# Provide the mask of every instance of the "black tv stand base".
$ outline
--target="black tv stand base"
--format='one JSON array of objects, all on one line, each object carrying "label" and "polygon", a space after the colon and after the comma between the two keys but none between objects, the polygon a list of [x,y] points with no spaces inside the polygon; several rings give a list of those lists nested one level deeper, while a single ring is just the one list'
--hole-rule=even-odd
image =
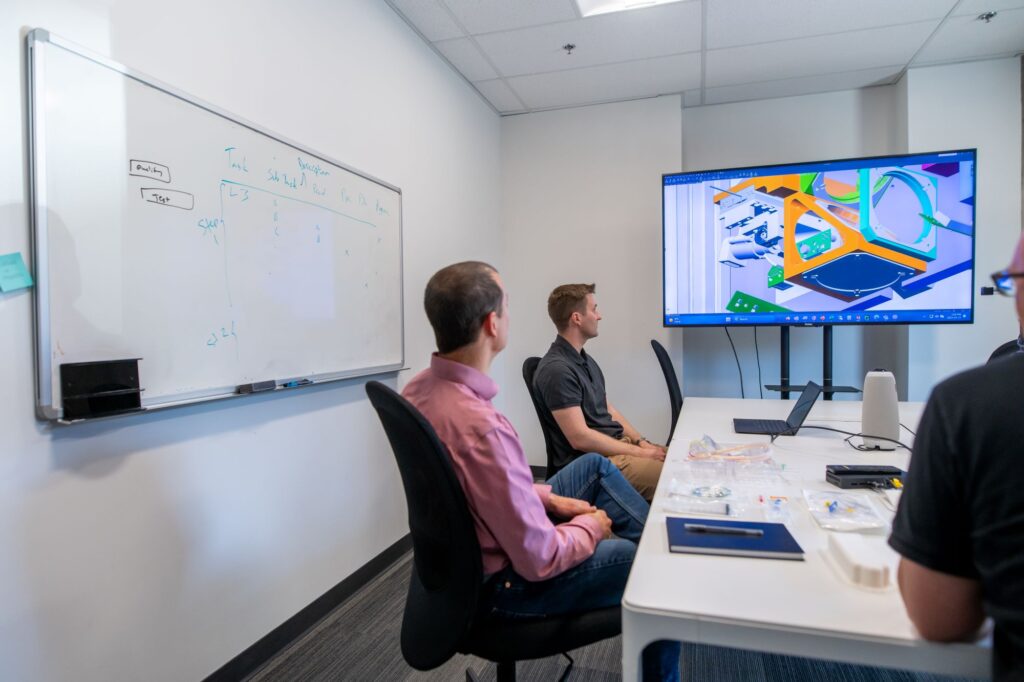
[{"label": "black tv stand base", "polygon": [[[823,379],[821,389],[824,400],[832,400],[832,393],[857,393],[861,390],[848,386],[836,386],[832,385],[833,377],[832,357],[833,353],[832,325],[822,325],[822,359]],[[782,399],[789,399],[791,391],[801,391],[803,387],[789,384],[790,364],[790,326],[780,326],[780,385],[765,385],[765,388],[771,391],[780,391]]]}]

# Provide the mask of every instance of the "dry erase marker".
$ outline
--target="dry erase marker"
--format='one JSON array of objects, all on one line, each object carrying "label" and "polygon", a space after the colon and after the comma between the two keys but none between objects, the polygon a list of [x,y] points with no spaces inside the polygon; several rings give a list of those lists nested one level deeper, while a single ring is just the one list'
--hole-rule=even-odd
[{"label": "dry erase marker", "polygon": [[688,532],[725,535],[732,535],[756,537],[763,536],[764,531],[760,529],[755,529],[726,526],[720,526],[701,524],[694,524],[688,523],[683,525]]}]

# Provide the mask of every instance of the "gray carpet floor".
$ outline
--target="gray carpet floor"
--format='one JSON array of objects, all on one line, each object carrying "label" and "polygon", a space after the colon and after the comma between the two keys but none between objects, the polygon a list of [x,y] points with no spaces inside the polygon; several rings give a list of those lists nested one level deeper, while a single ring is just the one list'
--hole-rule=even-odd
[{"label": "gray carpet floor", "polygon": [[[458,655],[433,672],[419,672],[409,667],[402,658],[399,646],[399,635],[405,596],[412,564],[411,551],[248,678],[253,682],[301,681],[384,680],[390,682],[463,681],[467,667],[473,669],[481,681],[496,680],[496,665],[475,657]],[[823,680],[846,682],[963,682],[963,678],[910,673],[699,645],[684,645],[682,655],[682,678],[687,682],[728,681],[777,682]],[[570,652],[576,661],[569,681],[606,682],[621,679],[621,640],[615,638]],[[517,667],[517,679],[525,682],[557,680],[565,665],[564,657],[520,662]]]}]

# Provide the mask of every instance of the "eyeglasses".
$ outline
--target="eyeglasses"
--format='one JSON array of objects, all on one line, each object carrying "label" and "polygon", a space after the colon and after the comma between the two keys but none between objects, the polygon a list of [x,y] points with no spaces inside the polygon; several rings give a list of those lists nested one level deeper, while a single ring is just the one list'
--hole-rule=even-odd
[{"label": "eyeglasses", "polygon": [[1006,270],[992,273],[991,277],[997,291],[1001,294],[1007,296],[1014,296],[1016,291],[1016,278],[1024,278],[1024,272],[1010,272]]}]

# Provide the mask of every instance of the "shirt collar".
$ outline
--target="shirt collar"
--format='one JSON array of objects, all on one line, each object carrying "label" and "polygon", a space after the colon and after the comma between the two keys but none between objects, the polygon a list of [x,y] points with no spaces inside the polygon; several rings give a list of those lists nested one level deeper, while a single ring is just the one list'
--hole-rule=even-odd
[{"label": "shirt collar", "polygon": [[561,335],[557,335],[553,346],[572,359],[577,364],[582,365],[586,365],[586,354],[584,349],[577,351],[572,344]]},{"label": "shirt collar", "polygon": [[487,375],[467,365],[454,361],[442,358],[436,352],[431,355],[431,369],[438,378],[467,386],[471,390],[484,400],[492,400],[498,392],[498,385]]}]

